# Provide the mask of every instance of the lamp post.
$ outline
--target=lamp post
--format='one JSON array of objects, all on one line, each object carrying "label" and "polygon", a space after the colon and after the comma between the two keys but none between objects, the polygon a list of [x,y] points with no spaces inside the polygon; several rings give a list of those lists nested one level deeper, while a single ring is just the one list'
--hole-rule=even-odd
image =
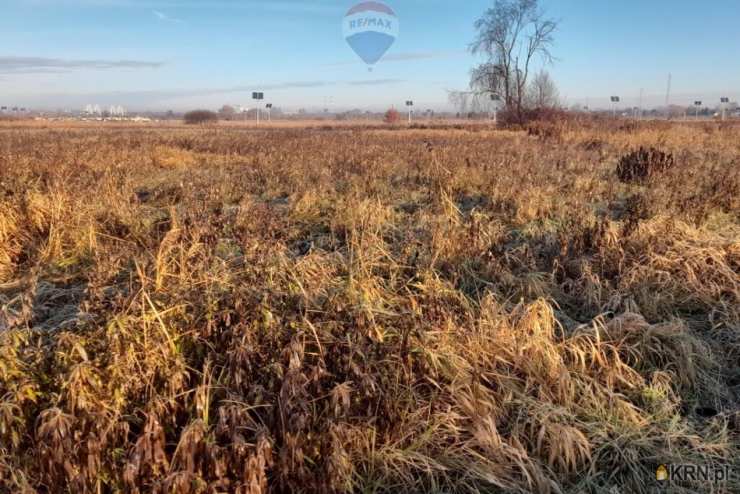
[{"label": "lamp post", "polygon": [[612,96],[611,99],[613,110],[613,118],[616,118],[616,113],[617,105],[620,101],[620,97],[618,96]]},{"label": "lamp post", "polygon": [[259,126],[260,116],[260,110],[259,101],[263,100],[264,98],[264,93],[262,92],[254,92],[253,91],[252,96],[253,99],[258,101],[258,103],[256,107],[257,111],[257,123]]},{"label": "lamp post", "polygon": [[497,115],[498,103],[501,99],[499,95],[497,94],[492,94],[491,93],[490,98],[493,103],[493,120],[496,125],[497,122]]},{"label": "lamp post", "polygon": [[725,121],[726,117],[726,107],[729,102],[729,98],[727,97],[721,97],[721,103],[722,121]]}]

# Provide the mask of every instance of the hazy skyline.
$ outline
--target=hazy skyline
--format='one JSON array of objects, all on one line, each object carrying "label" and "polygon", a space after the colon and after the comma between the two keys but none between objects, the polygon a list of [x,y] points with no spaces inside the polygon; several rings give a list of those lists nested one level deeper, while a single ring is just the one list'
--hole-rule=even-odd
[{"label": "hazy skyline", "polygon": [[[316,0],[309,2],[290,0],[257,1],[135,0],[6,0],[5,14],[0,21],[4,49],[0,50],[0,89],[3,104],[52,109],[81,107],[88,103],[125,105],[133,109],[186,109],[196,107],[216,108],[225,103],[249,105],[251,90],[264,90],[268,100],[285,109],[329,107],[333,109],[360,108],[381,109],[414,98],[418,107],[440,109],[447,107],[447,91],[466,88],[469,70],[478,60],[466,52],[474,33],[473,23],[492,2],[477,0],[461,3],[444,0],[407,0],[387,1],[400,18],[400,34],[386,56],[371,73],[342,39],[341,18],[356,1]],[[695,1],[597,3],[584,0],[542,1],[548,15],[561,21],[553,52],[559,61],[549,69],[565,102],[608,108],[608,95],[619,94],[625,107],[637,104],[642,87],[646,106],[663,104],[667,74],[673,73],[672,102],[684,104],[698,98],[713,106],[721,96],[740,98],[740,68],[733,57],[740,42],[737,26],[740,3],[727,0],[712,1],[711,10],[697,8]]]}]

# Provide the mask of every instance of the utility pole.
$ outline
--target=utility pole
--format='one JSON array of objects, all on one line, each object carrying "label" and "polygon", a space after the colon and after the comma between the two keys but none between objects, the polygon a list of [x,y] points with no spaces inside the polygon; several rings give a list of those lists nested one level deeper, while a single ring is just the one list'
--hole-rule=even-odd
[{"label": "utility pole", "polygon": [[727,97],[721,97],[721,107],[722,121],[725,121],[726,117],[726,107],[729,102],[729,98]]},{"label": "utility pole", "polygon": [[333,102],[333,97],[331,96],[325,96],[324,99],[324,114],[328,114],[329,112],[329,106],[334,103]]},{"label": "utility pole", "polygon": [[494,124],[497,124],[497,117],[498,103],[501,99],[499,95],[497,94],[491,94],[490,98],[493,103],[493,118]]},{"label": "utility pole", "polygon": [[668,77],[667,88],[665,102],[665,106],[668,117],[669,119],[670,117],[670,97],[672,81],[672,74],[670,73],[669,72]]}]

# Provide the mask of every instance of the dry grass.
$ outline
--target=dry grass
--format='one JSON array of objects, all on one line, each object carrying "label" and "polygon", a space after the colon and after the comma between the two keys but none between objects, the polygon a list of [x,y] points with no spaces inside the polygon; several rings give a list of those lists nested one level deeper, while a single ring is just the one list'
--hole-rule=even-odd
[{"label": "dry grass", "polygon": [[[19,492],[539,492],[544,493],[653,492],[655,467],[664,462],[730,466],[740,473],[740,185],[737,126],[591,123],[535,132],[494,130],[483,125],[400,129],[350,125],[249,129],[236,126],[196,129],[179,127],[5,126],[0,130],[0,491]],[[655,147],[673,155],[676,162],[645,182],[621,183],[615,171],[621,158],[639,147]],[[675,484],[674,492],[738,492],[738,478],[721,485]]]}]

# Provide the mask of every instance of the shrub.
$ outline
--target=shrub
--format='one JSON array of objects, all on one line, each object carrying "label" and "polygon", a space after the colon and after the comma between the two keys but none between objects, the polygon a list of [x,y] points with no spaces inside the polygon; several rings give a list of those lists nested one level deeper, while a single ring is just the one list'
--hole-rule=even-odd
[{"label": "shrub", "polygon": [[185,114],[184,120],[186,124],[199,124],[214,123],[218,121],[218,115],[214,112],[207,110],[194,110]]},{"label": "shrub", "polygon": [[640,146],[640,149],[622,157],[617,167],[617,174],[620,181],[625,183],[640,182],[650,178],[673,167],[675,163],[674,155],[652,148],[646,149]]},{"label": "shrub", "polygon": [[384,122],[387,124],[395,124],[399,122],[400,122],[401,118],[400,114],[396,109],[392,108],[388,110],[387,110],[384,116]]},{"label": "shrub", "polygon": [[545,140],[559,140],[562,136],[562,126],[555,123],[544,121],[534,121],[528,126],[527,131],[528,135],[536,137]]}]

